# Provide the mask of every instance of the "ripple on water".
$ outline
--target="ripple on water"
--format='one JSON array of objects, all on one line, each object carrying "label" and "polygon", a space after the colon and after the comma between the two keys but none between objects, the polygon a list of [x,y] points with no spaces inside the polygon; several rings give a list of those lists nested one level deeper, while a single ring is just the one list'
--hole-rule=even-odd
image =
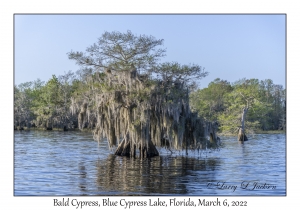
[{"label": "ripple on water", "polygon": [[[221,147],[217,150],[204,151],[199,153],[190,151],[188,156],[184,156],[184,152],[176,152],[171,156],[168,151],[160,149],[161,156],[146,160],[134,159],[114,156],[113,152],[109,150],[106,141],[98,143],[93,140],[92,134],[81,132],[61,132],[53,131],[49,132],[31,131],[29,132],[15,132],[14,163],[14,182],[15,195],[286,195],[286,189],[286,158],[285,135],[280,134],[272,135],[258,135],[243,144],[238,143],[236,138],[223,137]],[[240,188],[242,181],[256,181],[260,183],[276,184],[276,190],[244,190]],[[237,185],[238,187],[235,191],[218,189],[217,183],[224,183],[230,185]],[[208,183],[214,183],[213,187],[208,188]]]}]

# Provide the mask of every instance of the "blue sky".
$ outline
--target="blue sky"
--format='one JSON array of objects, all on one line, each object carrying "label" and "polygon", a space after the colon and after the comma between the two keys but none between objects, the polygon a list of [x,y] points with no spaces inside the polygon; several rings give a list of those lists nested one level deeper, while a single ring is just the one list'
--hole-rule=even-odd
[{"label": "blue sky", "polygon": [[95,43],[104,31],[116,31],[125,32],[129,30],[136,34],[152,35],[158,39],[164,39],[164,46],[167,50],[166,55],[161,61],[176,61],[182,64],[196,63],[205,68],[209,72],[208,76],[199,81],[200,88],[205,88],[213,79],[220,78],[232,82],[243,78],[272,79],[275,84],[285,85],[285,43],[285,15],[192,15],[187,15],[18,15],[14,15],[15,43],[15,84],[36,80],[38,78],[46,82],[54,74],[58,76],[70,70],[75,71],[79,69],[75,62],[68,59],[67,52],[74,51],[85,51],[86,48]]}]

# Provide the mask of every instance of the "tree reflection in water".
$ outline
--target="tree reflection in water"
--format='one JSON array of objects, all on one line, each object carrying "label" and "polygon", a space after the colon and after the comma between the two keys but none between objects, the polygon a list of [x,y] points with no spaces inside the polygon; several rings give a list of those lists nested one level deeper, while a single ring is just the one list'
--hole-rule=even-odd
[{"label": "tree reflection in water", "polygon": [[87,188],[87,174],[86,167],[85,167],[83,162],[81,162],[80,164],[79,162],[78,169],[79,181],[79,185],[80,191],[84,192],[84,193],[88,191]]},{"label": "tree reflection in water", "polygon": [[[99,193],[104,194],[122,195],[151,195],[160,194],[187,194],[192,189],[197,192],[201,192],[207,181],[215,180],[215,175],[214,171],[216,166],[220,164],[219,159],[199,159],[181,156],[177,157],[164,156],[160,156],[145,160],[125,158],[113,155],[109,155],[106,160],[98,160],[97,165],[97,184]],[[200,173],[203,173],[203,177]]]}]

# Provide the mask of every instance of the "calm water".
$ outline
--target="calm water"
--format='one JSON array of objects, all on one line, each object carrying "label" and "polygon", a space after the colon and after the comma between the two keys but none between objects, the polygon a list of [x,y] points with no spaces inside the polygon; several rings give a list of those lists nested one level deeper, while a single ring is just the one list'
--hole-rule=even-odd
[{"label": "calm water", "polygon": [[237,142],[237,138],[222,137],[222,146],[217,150],[209,150],[198,153],[190,151],[188,156],[183,153],[177,152],[171,155],[166,151],[160,150],[161,156],[146,160],[134,159],[114,156],[113,151],[109,150],[105,141],[99,144],[94,141],[91,134],[79,132],[68,132],[16,131],[15,136],[14,161],[14,195],[140,195],[245,195],[286,195],[286,138],[285,134],[267,135],[257,135],[243,144]]}]

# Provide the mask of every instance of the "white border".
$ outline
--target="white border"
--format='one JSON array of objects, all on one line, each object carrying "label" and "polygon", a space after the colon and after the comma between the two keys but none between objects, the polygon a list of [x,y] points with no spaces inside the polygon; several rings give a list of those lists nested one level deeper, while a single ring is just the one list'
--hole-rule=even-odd
[{"label": "white border", "polygon": [[[223,197],[219,196],[220,199],[239,200],[247,200],[249,209],[261,208],[267,207],[271,208],[276,207],[295,206],[299,206],[297,194],[299,182],[296,178],[299,172],[298,162],[299,158],[296,151],[299,141],[297,133],[295,131],[299,130],[299,123],[296,123],[295,118],[298,114],[298,90],[297,85],[299,82],[298,75],[300,71],[299,66],[299,36],[300,16],[296,1],[243,1],[239,0],[231,1],[218,0],[212,1],[169,1],[162,2],[161,0],[143,1],[132,0],[124,1],[109,1],[105,2],[88,0],[84,1],[63,1],[59,0],[45,1],[29,0],[31,1],[12,0],[4,0],[1,4],[0,14],[1,34],[0,44],[1,76],[1,111],[5,114],[4,119],[2,118],[0,127],[2,132],[0,149],[1,159],[1,189],[0,191],[1,209],[53,209],[53,197],[14,197],[13,192],[13,103],[13,14],[16,13],[152,13],[229,13],[287,13],[287,66],[289,70],[287,73],[287,94],[288,98],[287,102],[288,106],[287,115],[288,123],[287,144],[288,148],[287,155],[288,160],[287,167],[287,197]],[[128,200],[148,200],[148,197],[129,197]],[[71,197],[81,200],[93,200],[93,197]],[[58,207],[65,209],[76,209],[73,207]],[[205,197],[209,200],[214,200],[214,197]],[[96,200],[101,200],[101,197],[95,197]],[[170,198],[163,197],[164,201]],[[116,200],[120,198],[113,198]]]}]

